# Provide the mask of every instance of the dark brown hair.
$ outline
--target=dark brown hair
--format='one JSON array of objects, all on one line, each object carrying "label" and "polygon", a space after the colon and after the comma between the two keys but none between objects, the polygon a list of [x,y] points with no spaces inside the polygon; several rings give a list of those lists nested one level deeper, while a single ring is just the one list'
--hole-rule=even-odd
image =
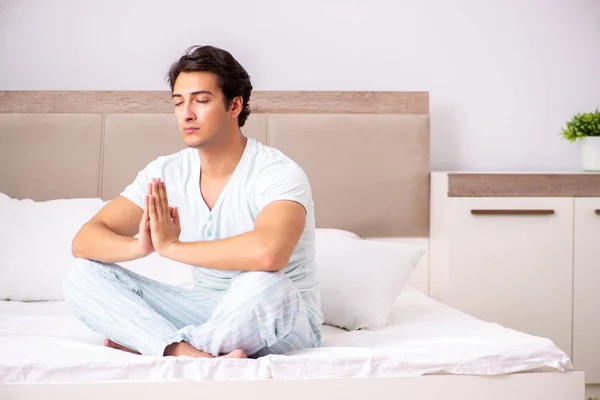
[{"label": "dark brown hair", "polygon": [[238,117],[238,123],[240,127],[244,126],[246,119],[250,114],[249,101],[252,88],[249,75],[246,71],[229,52],[212,46],[192,46],[186,50],[185,54],[176,62],[170,67],[167,78],[172,91],[173,91],[175,82],[178,76],[181,72],[197,72],[204,71],[214,73],[217,77],[217,83],[224,95],[225,107],[229,108],[234,97],[241,96],[243,100],[242,110]]}]

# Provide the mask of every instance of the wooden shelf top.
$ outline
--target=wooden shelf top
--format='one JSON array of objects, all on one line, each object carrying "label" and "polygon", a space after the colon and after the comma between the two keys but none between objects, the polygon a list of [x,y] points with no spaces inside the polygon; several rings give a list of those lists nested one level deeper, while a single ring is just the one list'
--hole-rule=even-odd
[{"label": "wooden shelf top", "polygon": [[448,173],[448,197],[600,197],[600,173],[578,173],[574,172],[568,173]]}]

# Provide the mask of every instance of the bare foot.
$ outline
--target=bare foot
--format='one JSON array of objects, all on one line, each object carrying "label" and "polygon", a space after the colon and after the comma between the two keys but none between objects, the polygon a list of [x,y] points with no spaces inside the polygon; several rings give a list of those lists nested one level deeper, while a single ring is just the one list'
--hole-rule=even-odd
[{"label": "bare foot", "polygon": [[239,349],[237,349],[228,354],[218,357],[221,358],[248,358],[246,354],[243,350]]},{"label": "bare foot", "polygon": [[[186,356],[198,358],[214,358],[213,356],[207,353],[201,351],[192,346],[186,342],[180,342],[178,343],[174,343],[166,347],[164,353],[165,356]],[[231,352],[231,353],[218,357],[221,358],[247,358],[247,356],[243,350],[238,349]]]},{"label": "bare foot", "polygon": [[109,339],[105,339],[104,342],[104,346],[123,351],[128,352],[134,354],[140,355],[142,354],[138,352],[121,345],[118,344],[114,342]]},{"label": "bare foot", "polygon": [[[174,343],[166,347],[164,353],[165,356],[187,356],[197,358],[215,358],[211,355],[195,348],[186,342],[181,342],[179,343]],[[104,339],[104,346],[134,354],[140,355],[141,353],[138,352],[116,343],[108,339]],[[231,353],[218,357],[221,358],[235,358],[239,359],[248,357],[242,349],[232,351]]]},{"label": "bare foot", "polygon": [[173,343],[167,346],[164,351],[164,356],[187,356],[197,358],[213,358],[213,356],[207,353],[201,351],[192,346],[186,342],[180,342],[178,343]]}]

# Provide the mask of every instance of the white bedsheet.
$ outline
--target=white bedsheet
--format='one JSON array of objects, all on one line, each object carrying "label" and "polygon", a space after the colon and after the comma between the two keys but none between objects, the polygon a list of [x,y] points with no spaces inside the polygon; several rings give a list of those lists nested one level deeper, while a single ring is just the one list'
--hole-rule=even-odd
[{"label": "white bedsheet", "polygon": [[531,336],[471,317],[429,298],[414,288],[408,286],[397,300],[389,327],[381,331],[361,331],[349,332],[327,326],[323,327],[323,348],[303,350],[285,355],[270,356],[255,360],[205,359],[141,356],[102,347],[103,337],[88,329],[71,316],[64,302],[36,303],[0,302],[0,383],[35,382],[76,382],[184,380],[302,379],[307,378],[410,376],[429,374],[463,374],[492,375],[531,371],[571,371],[573,367],[567,355],[547,339]]}]

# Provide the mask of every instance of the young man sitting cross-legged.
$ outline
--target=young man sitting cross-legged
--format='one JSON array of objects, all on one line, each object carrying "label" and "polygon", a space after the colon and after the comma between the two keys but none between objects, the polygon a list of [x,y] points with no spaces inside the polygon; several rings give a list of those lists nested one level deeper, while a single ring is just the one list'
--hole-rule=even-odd
[{"label": "young man sitting cross-legged", "polygon": [[[207,357],[257,357],[269,354],[279,354],[320,345],[322,317],[315,268],[315,235],[314,208],[309,183],[302,169],[282,153],[243,135],[240,130],[249,115],[250,79],[243,67],[227,52],[211,46],[193,47],[170,68],[169,76],[175,113],[186,149],[150,162],[127,188],[81,228],[72,243],[76,263],[64,277],[65,296],[72,311],[87,326],[105,336],[107,346],[145,355]],[[116,264],[148,256],[155,250],[160,256],[194,266],[194,288],[188,289],[170,286],[138,275]]]}]

